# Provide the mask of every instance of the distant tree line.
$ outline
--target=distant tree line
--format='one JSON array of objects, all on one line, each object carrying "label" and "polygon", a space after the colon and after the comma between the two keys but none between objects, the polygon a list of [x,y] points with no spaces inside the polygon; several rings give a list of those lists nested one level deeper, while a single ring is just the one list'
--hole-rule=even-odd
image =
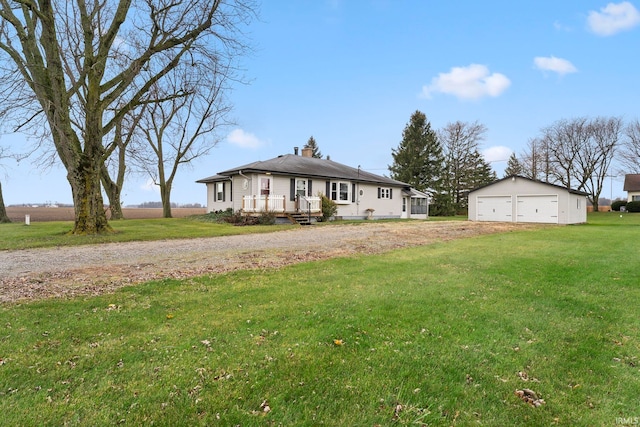
[{"label": "distant tree line", "polygon": [[[145,202],[135,205],[130,205],[127,207],[142,208],[164,208],[163,201],[154,201],[152,202]],[[171,201],[171,208],[204,208],[200,203],[186,204],[178,204]]]}]

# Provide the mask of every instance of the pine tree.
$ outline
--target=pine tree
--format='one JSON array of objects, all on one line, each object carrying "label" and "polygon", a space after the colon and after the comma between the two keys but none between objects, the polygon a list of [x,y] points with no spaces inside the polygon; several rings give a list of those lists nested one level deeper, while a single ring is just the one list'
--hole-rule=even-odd
[{"label": "pine tree", "polygon": [[443,171],[444,160],[441,146],[436,134],[432,129],[424,113],[416,110],[412,115],[403,132],[402,140],[398,148],[392,150],[393,163],[389,168],[392,178],[409,184],[420,191],[430,190],[439,190]]},{"label": "pine tree", "polygon": [[504,177],[515,175],[523,175],[523,168],[515,153],[512,153],[508,160],[507,166],[504,172]]},{"label": "pine tree", "polygon": [[305,148],[311,148],[312,150],[312,157],[321,159],[322,158],[322,154],[319,150],[319,148],[313,136],[311,136],[305,146]]},{"label": "pine tree", "polygon": [[496,173],[492,169],[491,165],[487,162],[477,149],[472,151],[469,157],[469,161],[467,173],[459,183],[460,187],[458,189],[460,196],[459,200],[455,204],[456,213],[462,213],[468,209],[468,193],[473,190],[493,182],[497,179]]}]

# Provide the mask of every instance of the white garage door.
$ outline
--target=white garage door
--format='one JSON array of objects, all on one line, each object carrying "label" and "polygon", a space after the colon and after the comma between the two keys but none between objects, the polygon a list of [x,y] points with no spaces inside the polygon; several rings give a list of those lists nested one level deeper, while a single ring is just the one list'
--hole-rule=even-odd
[{"label": "white garage door", "polygon": [[512,205],[511,196],[479,196],[477,199],[477,221],[489,221],[512,222]]},{"label": "white garage door", "polygon": [[517,196],[517,222],[542,223],[558,223],[558,195],[528,195],[526,196]]}]

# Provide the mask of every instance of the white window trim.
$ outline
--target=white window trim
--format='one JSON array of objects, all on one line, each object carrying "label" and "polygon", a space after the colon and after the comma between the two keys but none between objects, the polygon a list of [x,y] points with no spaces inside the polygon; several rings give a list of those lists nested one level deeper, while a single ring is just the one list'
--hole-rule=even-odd
[{"label": "white window trim", "polygon": [[[351,183],[347,181],[330,181],[330,193],[329,198],[337,204],[344,205],[353,203],[351,202],[352,196],[351,191],[352,191],[351,187]],[[341,184],[346,185],[347,189],[347,200],[340,200],[340,188]],[[336,199],[333,198],[334,189],[333,188],[334,184],[336,187]]]}]

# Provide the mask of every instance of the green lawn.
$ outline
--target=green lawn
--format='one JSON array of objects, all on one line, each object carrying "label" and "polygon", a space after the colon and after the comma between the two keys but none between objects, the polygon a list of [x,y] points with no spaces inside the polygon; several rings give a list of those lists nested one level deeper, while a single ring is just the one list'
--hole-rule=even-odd
[{"label": "green lawn", "polygon": [[[594,214],[587,225],[556,227],[486,236],[396,251],[380,256],[361,256],[300,264],[276,270],[242,272],[182,281],[162,281],[126,288],[112,295],[0,306],[0,412],[6,425],[284,425],[492,425],[556,425],[579,426],[622,425],[640,416],[638,397],[640,393],[640,275],[637,268],[640,245],[640,215]],[[535,391],[546,402],[535,409],[518,398],[513,391],[525,388]]]},{"label": "green lawn", "polygon": [[199,217],[191,218],[154,219],[135,219],[110,222],[115,232],[107,235],[89,236],[77,236],[69,234],[73,227],[73,222],[35,222],[28,226],[21,223],[0,224],[0,250],[6,250],[26,248],[80,245],[115,242],[141,241],[184,238],[209,237],[238,234],[271,232],[298,226],[294,225],[242,226],[234,226],[229,224],[204,221]]}]

